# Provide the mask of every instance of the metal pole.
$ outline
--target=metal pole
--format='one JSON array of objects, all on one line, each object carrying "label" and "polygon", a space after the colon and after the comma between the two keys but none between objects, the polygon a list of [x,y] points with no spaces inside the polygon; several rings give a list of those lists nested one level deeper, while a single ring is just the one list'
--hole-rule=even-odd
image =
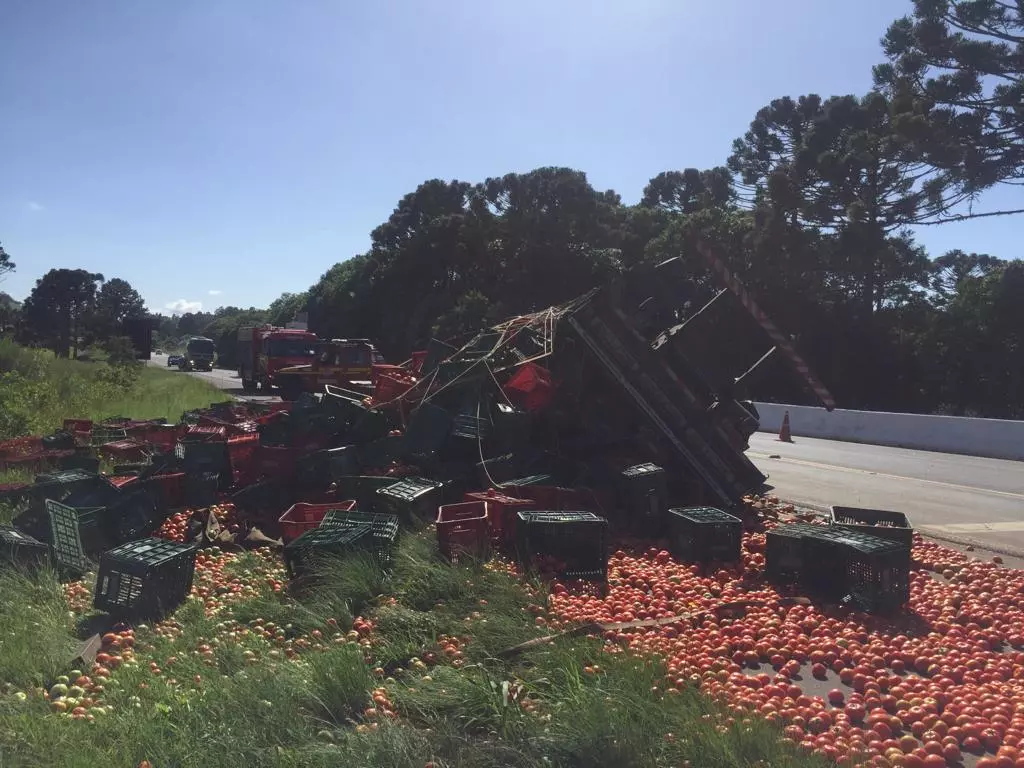
[{"label": "metal pole", "polygon": [[651,344],[652,349],[657,350],[666,343],[668,339],[682,331],[689,323],[695,319],[724,294],[729,292],[729,288],[721,289],[721,290],[695,313],[681,323],[662,332]]}]

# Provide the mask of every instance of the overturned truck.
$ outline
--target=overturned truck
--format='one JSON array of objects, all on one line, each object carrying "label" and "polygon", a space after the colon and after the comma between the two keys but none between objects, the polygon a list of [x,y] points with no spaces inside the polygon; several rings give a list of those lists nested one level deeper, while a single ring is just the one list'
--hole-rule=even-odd
[{"label": "overturned truck", "polygon": [[[437,472],[473,460],[489,485],[500,487],[539,474],[558,484],[602,490],[626,467],[652,461],[663,469],[673,499],[729,509],[768,479],[744,455],[750,435],[759,427],[754,405],[736,399],[736,384],[781,347],[803,375],[806,369],[790,345],[758,308],[752,315],[777,343],[740,377],[725,376],[688,341],[687,324],[705,309],[691,310],[697,292],[678,259],[642,271],[634,270],[614,285],[595,290],[567,304],[509,320],[480,333],[458,349],[436,341],[412,362],[417,381],[399,398],[389,396],[384,406],[400,409],[407,436],[404,459]],[[731,283],[711,301],[731,289],[744,305],[756,307],[731,275],[726,274]],[[805,377],[816,392],[820,384],[807,372]]]}]

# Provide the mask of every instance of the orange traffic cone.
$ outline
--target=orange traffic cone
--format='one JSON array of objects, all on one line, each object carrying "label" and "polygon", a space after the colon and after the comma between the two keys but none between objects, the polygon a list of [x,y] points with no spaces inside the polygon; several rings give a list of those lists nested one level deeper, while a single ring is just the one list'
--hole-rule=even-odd
[{"label": "orange traffic cone", "polygon": [[791,434],[789,411],[785,411],[778,438],[779,441],[790,443],[793,442]]}]

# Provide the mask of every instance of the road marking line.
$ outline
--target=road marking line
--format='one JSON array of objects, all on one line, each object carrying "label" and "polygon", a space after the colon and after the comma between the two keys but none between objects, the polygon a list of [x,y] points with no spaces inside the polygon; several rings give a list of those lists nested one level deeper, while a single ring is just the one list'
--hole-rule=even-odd
[{"label": "road marking line", "polygon": [[965,524],[933,525],[921,526],[922,528],[950,533],[975,533],[1020,532],[1024,532],[1024,522],[995,522],[991,523]]},{"label": "road marking line", "polygon": [[973,486],[963,485],[928,479],[904,476],[868,470],[783,457],[779,455],[747,451],[748,457],[768,459],[777,455],[776,461],[816,468],[901,480],[906,480],[961,490],[995,495],[1024,500],[1024,493],[1009,492]]}]

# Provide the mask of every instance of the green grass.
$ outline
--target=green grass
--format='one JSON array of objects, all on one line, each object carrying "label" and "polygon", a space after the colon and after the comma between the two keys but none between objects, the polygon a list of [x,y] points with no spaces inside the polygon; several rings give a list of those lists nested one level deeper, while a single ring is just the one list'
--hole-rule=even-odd
[{"label": "green grass", "polygon": [[165,417],[175,422],[184,411],[208,405],[223,398],[223,393],[203,380],[141,365],[124,368],[110,366],[103,362],[86,362],[56,359],[50,352],[22,348],[7,340],[0,340],[0,439],[26,434],[46,434],[60,427],[65,418],[82,418],[96,420],[116,416],[145,419]]},{"label": "green grass", "polygon": [[[510,661],[498,658],[499,650],[540,634],[529,608],[545,597],[540,589],[480,564],[451,567],[435,556],[430,535],[404,533],[389,578],[368,558],[343,558],[325,562],[315,586],[301,602],[268,590],[251,599],[228,604],[216,617],[205,616],[200,601],[191,598],[174,616],[175,637],[163,637],[151,627],[137,629],[137,663],[117,669],[104,695],[112,710],[89,724],[50,713],[46,701],[0,695],[0,757],[5,765],[134,766],[144,759],[156,766],[403,766],[490,767],[680,766],[804,766],[820,764],[780,742],[778,730],[761,721],[727,724],[726,715],[693,689],[671,696],[657,692],[665,673],[658,662],[609,653],[598,639],[578,638],[544,645]],[[6,633],[0,658],[0,679],[22,690],[51,683],[66,662],[74,625],[52,573],[32,577],[0,571],[0,588],[5,596],[0,621]],[[400,716],[373,727],[363,714],[376,690],[384,689]],[[315,631],[325,633],[324,650],[305,650],[289,661],[276,650]],[[358,615],[373,621],[373,631],[357,643],[344,634]],[[225,570],[233,575],[260,571],[255,555],[242,555]],[[439,644],[443,637],[468,639],[457,657],[447,659]],[[217,651],[211,668],[194,652],[200,643],[213,643]],[[149,672],[151,660],[164,670],[159,677]]]}]

